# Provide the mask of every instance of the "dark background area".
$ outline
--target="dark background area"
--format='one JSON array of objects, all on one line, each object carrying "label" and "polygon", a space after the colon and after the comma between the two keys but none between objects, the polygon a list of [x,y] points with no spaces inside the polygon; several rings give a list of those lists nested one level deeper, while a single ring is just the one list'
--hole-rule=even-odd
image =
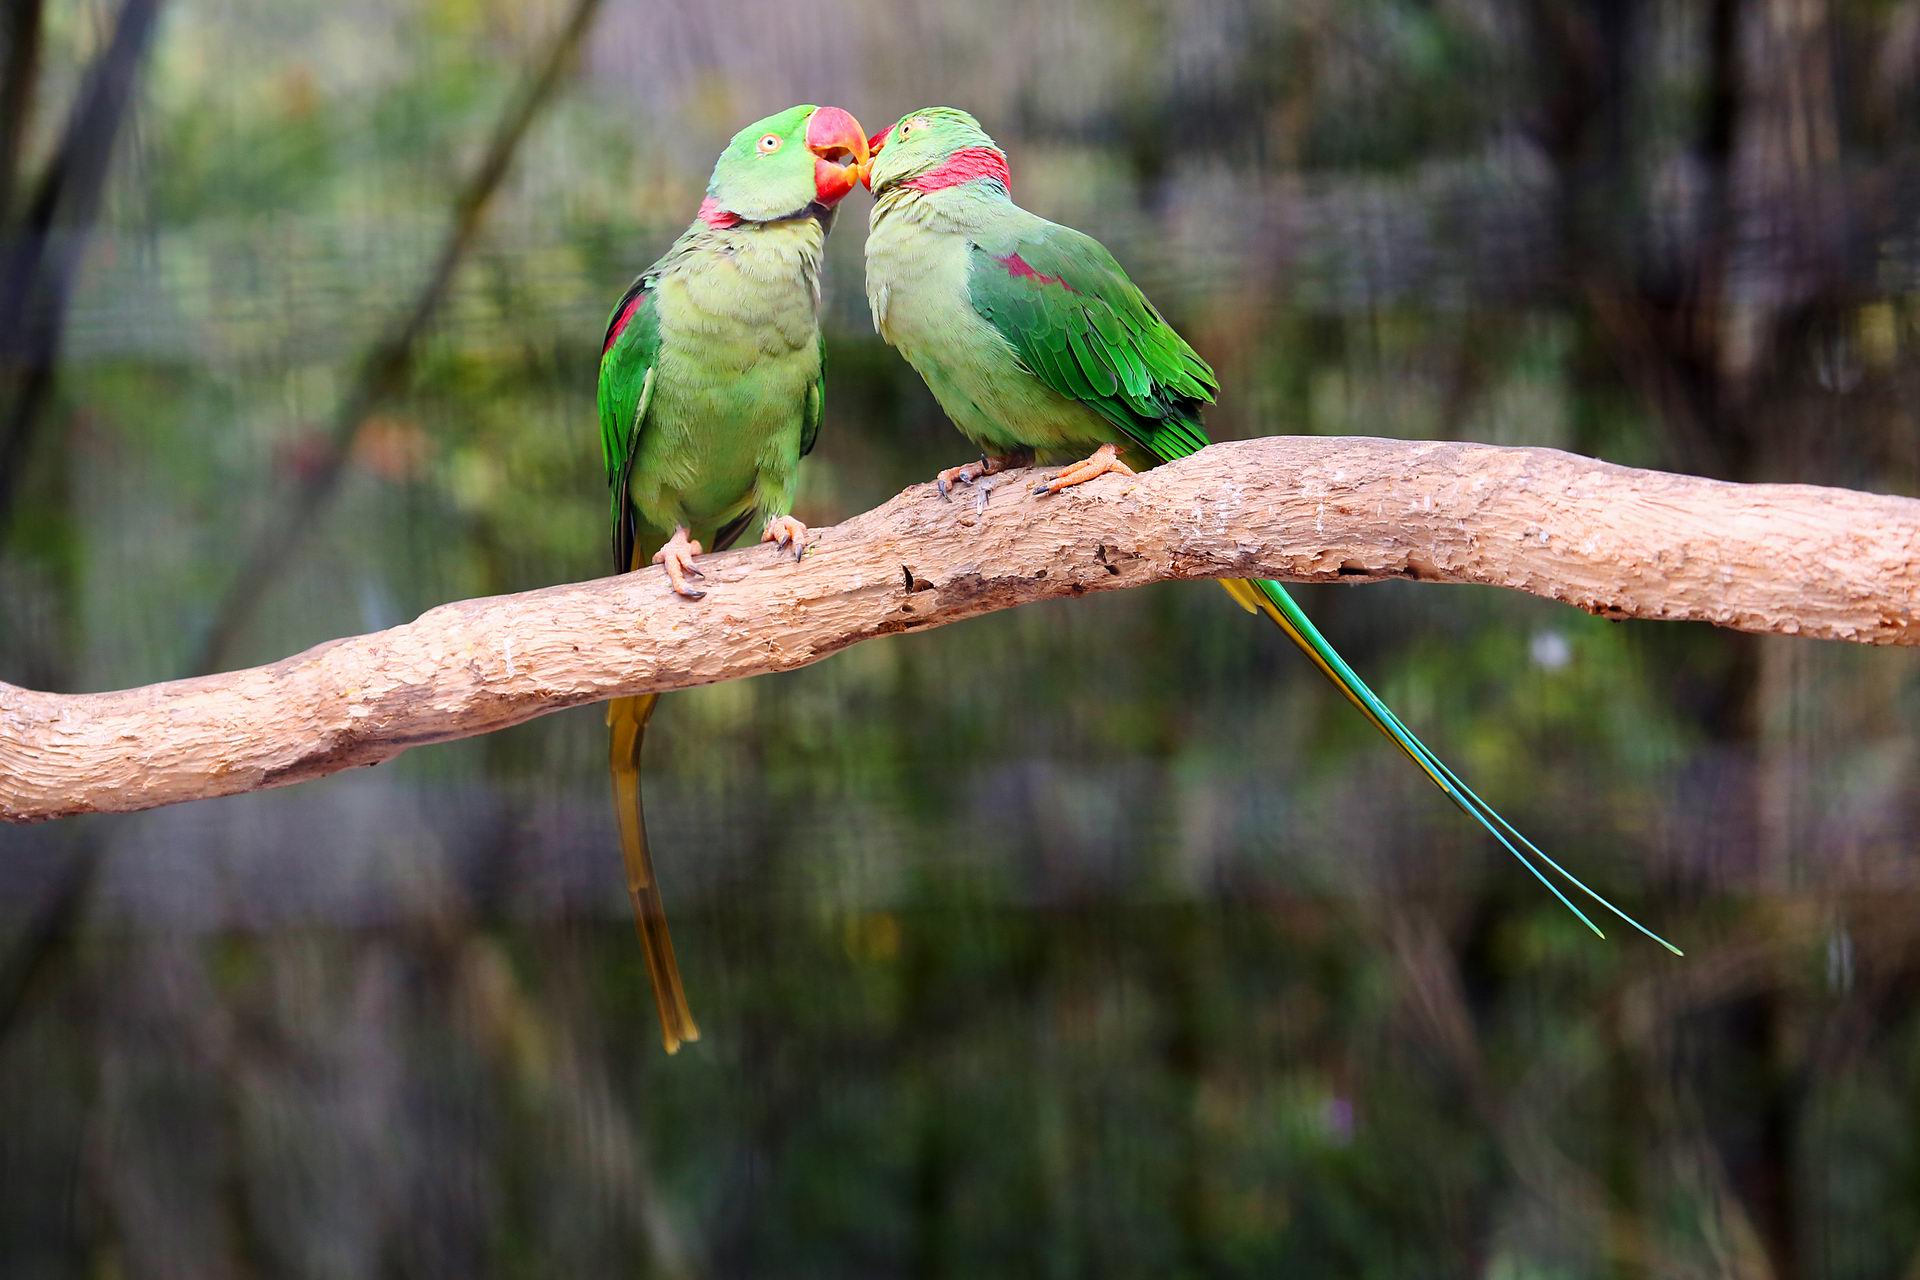
[{"label": "dark background area", "polygon": [[[854,649],[806,671],[670,696],[649,741],[649,813],[701,1043],[664,1056],[621,884],[598,710],[579,710],[288,791],[0,832],[0,1271],[10,1277],[801,1275],[1716,1277],[1920,1277],[1920,661],[1914,654],[1595,618],[1507,592],[1391,584],[1302,590],[1307,608],[1409,724],[1535,840],[1689,951],[1680,961],[1625,931],[1594,940],[1365,725],[1281,638],[1199,585],[1024,609]],[[7,0],[0,45],[0,677],[44,689],[99,690],[267,660],[460,598],[600,575],[608,554],[592,384],[607,308],[693,214],[716,149],[743,122],[801,100],[845,105],[875,131],[915,105],[965,105],[1008,147],[1022,203],[1100,236],[1223,376],[1215,434],[1368,434],[1544,446],[1719,477],[1920,492],[1920,4],[1912,0],[1209,0],[1195,5],[562,0]],[[916,378],[873,334],[860,287],[866,196],[853,195],[828,248],[829,414],[797,514],[831,523],[967,456]]]}]

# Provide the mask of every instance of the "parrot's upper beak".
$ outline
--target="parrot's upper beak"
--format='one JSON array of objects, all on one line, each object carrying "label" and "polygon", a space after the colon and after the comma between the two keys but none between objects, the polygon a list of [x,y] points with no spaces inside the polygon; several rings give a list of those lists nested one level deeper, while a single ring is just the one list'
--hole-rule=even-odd
[{"label": "parrot's upper beak", "polygon": [[865,167],[861,176],[862,184],[871,190],[871,181],[872,161],[877,158],[894,126],[889,125],[876,134],[868,141],[869,155],[869,162]]},{"label": "parrot's upper beak", "polygon": [[839,107],[823,106],[816,109],[809,118],[806,133],[806,146],[817,157],[815,166],[816,196],[820,204],[831,207],[851,191],[854,185],[865,180],[869,151],[865,133],[856,118]]}]

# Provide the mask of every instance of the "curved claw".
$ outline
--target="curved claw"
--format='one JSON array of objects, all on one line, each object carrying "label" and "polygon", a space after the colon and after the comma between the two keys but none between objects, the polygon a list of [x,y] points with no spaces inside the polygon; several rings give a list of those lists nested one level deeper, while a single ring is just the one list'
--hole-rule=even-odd
[{"label": "curved claw", "polygon": [[791,547],[796,562],[802,558],[808,545],[809,529],[804,523],[789,515],[770,517],[767,521],[761,538],[761,542],[772,542],[781,547]]},{"label": "curved claw", "polygon": [[1111,443],[1102,445],[1088,458],[1069,466],[1034,489],[1035,494],[1049,494],[1082,484],[1108,473],[1133,476],[1138,473],[1119,458],[1117,446]]},{"label": "curved claw", "polygon": [[674,593],[690,600],[703,599],[706,593],[688,586],[687,578],[703,578],[704,574],[692,563],[702,550],[701,544],[688,536],[688,530],[684,526],[676,528],[673,535],[653,556],[651,562],[664,566]]},{"label": "curved claw", "polygon": [[983,455],[980,459],[941,470],[936,476],[936,490],[944,500],[951,501],[952,488],[960,484],[971,484],[994,470],[987,458]]},{"label": "curved claw", "polygon": [[[1017,464],[1021,459],[1005,456],[989,456],[983,454],[979,459],[940,471],[936,477],[936,490],[944,500],[951,501],[952,488],[959,484],[975,484]],[[984,510],[987,494],[992,486],[981,483],[981,492],[976,501],[976,510]]]}]

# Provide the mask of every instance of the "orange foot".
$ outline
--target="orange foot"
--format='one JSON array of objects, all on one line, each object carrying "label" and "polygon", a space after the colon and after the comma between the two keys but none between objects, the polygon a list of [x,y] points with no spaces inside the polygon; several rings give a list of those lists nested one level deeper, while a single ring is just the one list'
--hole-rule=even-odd
[{"label": "orange foot", "polygon": [[688,586],[686,579],[705,577],[694,565],[692,560],[702,552],[701,544],[690,539],[686,527],[676,527],[672,537],[652,556],[652,563],[664,565],[673,590],[679,595],[690,600],[702,599],[706,593]]},{"label": "orange foot", "polygon": [[1037,494],[1056,493],[1066,488],[1083,484],[1102,475],[1112,473],[1133,477],[1137,473],[1118,457],[1118,447],[1110,442],[1102,445],[1089,457],[1066,468],[1033,490]]},{"label": "orange foot", "polygon": [[[942,498],[951,501],[951,489],[958,484],[973,484],[1014,465],[1014,459],[1002,456],[990,457],[983,454],[978,460],[942,470],[936,475],[936,488]],[[990,491],[991,485],[981,485],[982,495],[980,500],[984,502],[986,492]]]},{"label": "orange foot", "polygon": [[761,538],[761,542],[772,542],[781,547],[790,546],[797,562],[804,554],[809,535],[808,526],[793,517],[788,515],[770,517],[767,521]]}]

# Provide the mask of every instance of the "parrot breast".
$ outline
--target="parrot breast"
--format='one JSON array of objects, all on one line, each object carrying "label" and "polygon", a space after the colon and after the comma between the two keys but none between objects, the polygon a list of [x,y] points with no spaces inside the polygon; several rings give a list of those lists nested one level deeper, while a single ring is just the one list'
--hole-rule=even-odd
[{"label": "parrot breast", "polygon": [[712,528],[786,490],[789,494],[798,466],[806,405],[822,373],[818,332],[819,266],[825,230],[813,219],[705,231],[661,273],[656,289],[661,330],[657,381],[630,486],[630,496],[649,526]]}]

